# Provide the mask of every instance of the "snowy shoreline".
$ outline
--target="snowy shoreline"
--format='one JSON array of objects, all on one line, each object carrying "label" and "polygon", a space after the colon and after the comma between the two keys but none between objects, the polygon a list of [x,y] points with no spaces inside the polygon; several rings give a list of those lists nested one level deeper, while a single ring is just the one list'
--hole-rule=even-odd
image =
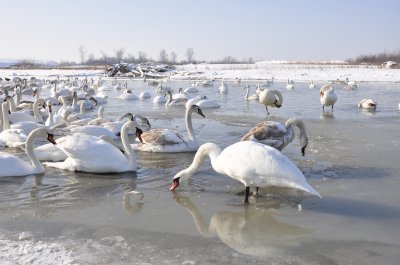
[{"label": "snowy shoreline", "polygon": [[[176,66],[176,70],[171,71],[171,79],[183,80],[220,79],[232,80],[239,78],[244,81],[261,80],[271,79],[273,76],[275,81],[281,82],[285,82],[288,78],[296,82],[323,81],[334,81],[338,79],[342,81],[348,78],[353,81],[362,82],[400,82],[400,69],[389,69],[366,65],[355,65],[307,64],[289,64],[267,63],[260,62],[253,64],[200,64],[180,65]],[[47,77],[58,76],[103,76],[104,70],[62,69],[32,69],[27,70],[13,69],[0,69],[0,77],[25,76]],[[161,73],[166,77],[169,73]]]}]

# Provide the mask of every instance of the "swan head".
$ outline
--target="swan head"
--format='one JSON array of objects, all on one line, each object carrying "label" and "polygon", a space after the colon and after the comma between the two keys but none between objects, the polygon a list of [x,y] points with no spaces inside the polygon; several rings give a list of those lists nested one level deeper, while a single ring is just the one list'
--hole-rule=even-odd
[{"label": "swan head", "polygon": [[202,111],[200,107],[196,105],[191,105],[190,107],[190,111],[193,112],[194,112],[205,118],[205,116]]},{"label": "swan head", "polygon": [[279,108],[283,105],[276,99],[275,99],[274,106],[278,108]]},{"label": "swan head", "polygon": [[143,132],[139,127],[138,129],[138,126],[136,122],[130,120],[126,122],[124,126],[128,126],[128,129],[134,132],[135,132],[135,136],[138,138],[141,143],[143,143],[142,137],[141,136]]}]

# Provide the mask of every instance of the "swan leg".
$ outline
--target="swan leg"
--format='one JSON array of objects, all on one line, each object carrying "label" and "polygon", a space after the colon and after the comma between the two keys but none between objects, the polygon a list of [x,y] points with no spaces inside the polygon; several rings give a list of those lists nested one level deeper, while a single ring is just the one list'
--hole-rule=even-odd
[{"label": "swan leg", "polygon": [[270,114],[268,110],[268,107],[266,105],[267,116]]},{"label": "swan leg", "polygon": [[259,193],[259,187],[256,187],[253,193],[254,198],[255,197],[258,197]]},{"label": "swan leg", "polygon": [[245,192],[245,197],[244,202],[245,204],[249,204],[249,199],[250,187],[246,187]]}]

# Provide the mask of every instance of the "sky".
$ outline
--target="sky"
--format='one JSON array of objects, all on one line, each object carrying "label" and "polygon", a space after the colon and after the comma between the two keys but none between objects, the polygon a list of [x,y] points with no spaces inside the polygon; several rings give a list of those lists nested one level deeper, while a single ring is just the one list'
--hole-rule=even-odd
[{"label": "sky", "polygon": [[80,62],[79,47],[83,46],[88,57],[91,53],[95,58],[100,58],[102,53],[113,57],[118,49],[124,49],[126,55],[130,54],[137,57],[139,51],[144,51],[150,58],[159,59],[160,50],[165,49],[168,54],[175,51],[178,61],[186,59],[186,50],[191,47],[194,52],[194,59],[210,61],[223,59],[228,55],[240,60],[251,57],[253,61],[266,60],[300,60],[304,61],[343,60],[365,54],[400,51],[399,17],[400,1],[394,0],[227,0],[158,0],[98,0],[94,1],[84,0],[0,0],[1,7],[0,20],[2,31],[0,38],[0,59],[23,59],[49,61],[73,61]]}]

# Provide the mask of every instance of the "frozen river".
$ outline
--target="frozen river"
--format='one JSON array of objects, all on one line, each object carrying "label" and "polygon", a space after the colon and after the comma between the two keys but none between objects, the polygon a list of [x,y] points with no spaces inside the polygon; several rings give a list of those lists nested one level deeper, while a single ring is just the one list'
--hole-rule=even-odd
[{"label": "frozen river", "polygon": [[[299,167],[313,187],[321,194],[322,198],[308,198],[302,201],[303,210],[299,212],[294,204],[284,197],[267,195],[275,190],[264,190],[259,198],[251,198],[249,207],[243,206],[242,184],[214,172],[208,159],[190,181],[184,183],[173,193],[168,190],[175,173],[188,166],[193,158],[194,153],[158,154],[137,152],[138,172],[112,175],[74,173],[48,168],[43,175],[0,179],[0,264],[7,264],[365,264],[398,264],[400,244],[400,192],[400,114],[398,109],[400,90],[400,84],[391,82],[359,82],[357,90],[346,90],[340,85],[334,85],[338,100],[332,116],[328,107],[323,114],[319,99],[319,89],[324,83],[317,83],[315,89],[309,89],[307,82],[295,82],[295,90],[285,90],[286,83],[276,82],[270,87],[281,91],[284,99],[282,109],[270,108],[270,114],[267,118],[265,107],[256,102],[246,102],[244,85],[250,85],[254,94],[256,81],[246,81],[237,86],[228,80],[229,95],[223,96],[218,93],[219,80],[211,87],[198,87],[201,94],[222,104],[220,109],[203,109],[206,118],[193,115],[193,127],[200,143],[212,142],[224,147],[236,142],[255,124],[267,119],[283,122],[292,117],[303,118],[307,128],[309,143],[305,157],[301,156],[298,138],[282,151]],[[114,118],[125,112],[140,113],[149,118],[153,128],[172,128],[185,132],[183,108],[167,108],[163,105],[156,105],[149,99],[142,101],[121,101],[114,98],[123,91],[107,91],[109,99],[105,107],[105,116]],[[363,98],[374,98],[379,103],[376,112],[360,111],[356,104]],[[154,95],[155,88],[137,80],[127,82],[135,95],[148,90]],[[190,86],[190,81],[172,81],[165,84],[177,91],[179,87],[186,88]],[[23,151],[8,149],[12,153],[24,156]]]}]

